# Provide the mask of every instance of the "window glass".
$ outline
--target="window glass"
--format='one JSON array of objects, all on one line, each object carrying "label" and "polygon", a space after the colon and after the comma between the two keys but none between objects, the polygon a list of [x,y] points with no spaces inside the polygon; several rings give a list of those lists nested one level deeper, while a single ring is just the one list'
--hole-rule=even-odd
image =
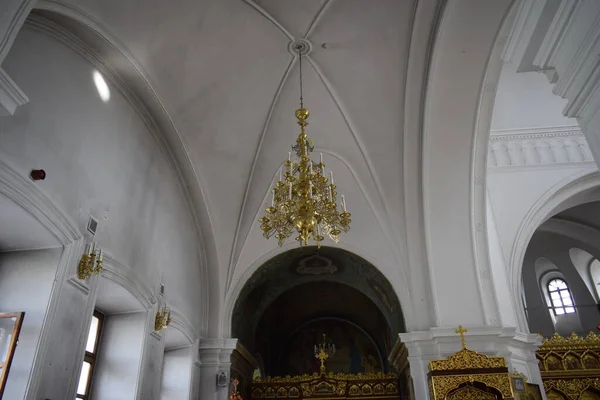
[{"label": "window glass", "polygon": [[97,340],[98,337],[99,319],[97,316],[93,316],[88,336],[88,338],[86,346],[86,352],[94,353]]},{"label": "window glass", "polygon": [[90,327],[87,340],[84,359],[78,384],[76,399],[88,400],[90,393],[93,379],[94,369],[97,357],[99,343],[102,331],[102,325],[104,317],[100,312],[95,311],[91,321]]},{"label": "window glass", "polygon": [[79,380],[77,392],[78,395],[86,395],[87,389],[87,384],[90,377],[91,368],[91,364],[88,362],[84,362],[82,368]]},{"label": "window glass", "polygon": [[552,304],[553,312],[554,310],[555,315],[562,315],[576,312],[573,306],[573,302],[572,297],[567,284],[564,280],[558,278],[551,280],[548,284],[548,290]]}]

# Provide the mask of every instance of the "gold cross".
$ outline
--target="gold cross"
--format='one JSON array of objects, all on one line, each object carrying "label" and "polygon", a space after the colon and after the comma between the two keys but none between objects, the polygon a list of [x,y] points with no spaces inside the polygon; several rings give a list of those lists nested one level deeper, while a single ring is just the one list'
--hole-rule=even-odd
[{"label": "gold cross", "polygon": [[464,336],[464,334],[468,332],[469,331],[465,329],[461,326],[463,325],[459,325],[457,330],[454,332],[460,335],[463,349],[466,349],[466,342]]},{"label": "gold cross", "polygon": [[321,364],[320,368],[321,374],[324,374],[325,372],[325,366],[324,364],[325,360],[329,358],[329,355],[323,350],[325,349],[321,349],[315,356],[316,358],[320,360]]},{"label": "gold cross", "polygon": [[232,383],[234,387],[234,392],[237,392],[237,386],[239,385],[239,381],[236,377],[232,382]]}]

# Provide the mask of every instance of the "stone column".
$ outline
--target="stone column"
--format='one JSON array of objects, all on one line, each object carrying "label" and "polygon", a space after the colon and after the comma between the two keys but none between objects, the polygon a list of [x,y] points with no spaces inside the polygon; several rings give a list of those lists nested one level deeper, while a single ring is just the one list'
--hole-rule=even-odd
[{"label": "stone column", "polygon": [[[204,339],[199,342],[200,382],[200,394],[199,398],[203,400],[227,400],[229,394],[230,384],[230,380],[231,356],[236,347],[237,339]],[[217,385],[217,377],[220,372],[225,372],[227,377],[227,386],[221,387]]]},{"label": "stone column", "polygon": [[[517,333],[514,328],[492,327],[470,327],[465,336],[466,342],[469,349],[491,356],[503,356],[506,360],[509,371],[517,370],[527,376],[528,382],[543,385],[535,353],[541,343],[541,339],[537,335]],[[429,361],[444,358],[462,349],[460,338],[454,329],[444,328],[432,328],[427,331],[404,333],[399,334],[399,339],[406,347],[408,351],[408,361],[416,399],[429,399],[427,375]]]}]

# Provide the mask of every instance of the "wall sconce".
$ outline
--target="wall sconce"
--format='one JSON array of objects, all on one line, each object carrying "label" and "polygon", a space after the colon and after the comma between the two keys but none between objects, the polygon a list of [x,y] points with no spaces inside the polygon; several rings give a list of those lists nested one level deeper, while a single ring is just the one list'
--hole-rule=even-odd
[{"label": "wall sconce", "polygon": [[96,248],[96,243],[93,243],[91,246],[87,243],[85,251],[80,260],[78,266],[78,277],[81,281],[87,279],[93,275],[98,275],[102,271],[103,259],[103,254],[101,248],[98,252]]},{"label": "wall sconce", "polygon": [[167,308],[166,304],[165,304],[162,310],[157,312],[155,320],[155,331],[160,331],[165,328],[170,324],[171,320],[171,312],[169,308]]}]

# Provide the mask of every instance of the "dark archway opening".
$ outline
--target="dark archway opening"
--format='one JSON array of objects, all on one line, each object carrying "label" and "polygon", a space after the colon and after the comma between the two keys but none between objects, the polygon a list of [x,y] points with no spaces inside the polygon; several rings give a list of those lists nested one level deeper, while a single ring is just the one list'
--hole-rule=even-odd
[{"label": "dark archway opening", "polygon": [[319,371],[319,361],[314,358],[314,348],[324,333],[338,349],[325,365],[330,372],[360,373],[394,372],[387,359],[399,332],[405,332],[404,321],[398,297],[386,277],[372,264],[350,252],[333,247],[309,247],[302,249],[294,249],[274,257],[261,266],[246,283],[235,305],[232,317],[232,336],[238,338],[240,344],[257,362],[257,367],[263,375],[276,376],[311,374]]}]

